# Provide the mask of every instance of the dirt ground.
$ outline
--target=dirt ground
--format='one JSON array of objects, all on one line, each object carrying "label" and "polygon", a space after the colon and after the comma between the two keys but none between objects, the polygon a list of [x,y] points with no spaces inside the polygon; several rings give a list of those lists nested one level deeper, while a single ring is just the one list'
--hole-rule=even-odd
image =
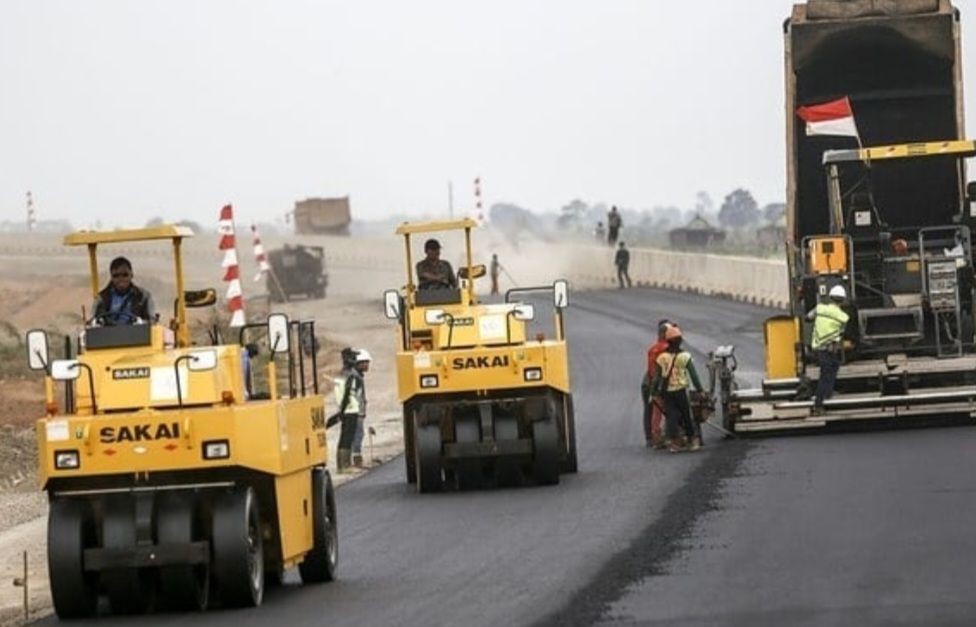
[{"label": "dirt ground", "polygon": [[[49,271],[36,275],[12,272],[16,279],[0,278],[0,626],[23,623],[23,588],[13,586],[14,579],[22,577],[24,550],[29,554],[29,602],[33,619],[51,612],[46,565],[46,497],[37,487],[36,452],[33,423],[43,412],[43,383],[41,377],[26,371],[22,336],[30,328],[46,328],[54,334],[77,333],[82,321],[82,307],[90,307],[90,295],[86,277],[74,265],[61,273]],[[322,301],[304,301],[276,307],[293,317],[316,318],[316,334],[321,339],[321,390],[326,394],[327,412],[334,406],[331,377],[339,370],[339,351],[345,346],[369,349],[375,358],[367,378],[369,413],[367,424],[372,430],[363,443],[367,469],[335,476],[339,484],[356,478],[370,467],[388,462],[402,451],[402,431],[396,397],[392,350],[396,336],[392,326],[383,316],[380,303],[340,292]],[[338,426],[329,430],[330,462],[334,464],[334,448],[338,438]],[[167,294],[167,285],[153,281],[153,292]]]}]

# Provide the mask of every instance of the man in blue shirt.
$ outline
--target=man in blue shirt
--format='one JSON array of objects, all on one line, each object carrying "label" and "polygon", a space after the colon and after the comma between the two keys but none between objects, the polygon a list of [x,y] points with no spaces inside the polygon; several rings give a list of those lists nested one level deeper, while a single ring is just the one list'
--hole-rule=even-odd
[{"label": "man in blue shirt", "polygon": [[116,257],[110,264],[111,281],[100,293],[93,307],[96,321],[102,324],[119,325],[156,322],[156,312],[152,297],[148,290],[138,287],[132,283],[133,272],[130,261],[124,257]]}]

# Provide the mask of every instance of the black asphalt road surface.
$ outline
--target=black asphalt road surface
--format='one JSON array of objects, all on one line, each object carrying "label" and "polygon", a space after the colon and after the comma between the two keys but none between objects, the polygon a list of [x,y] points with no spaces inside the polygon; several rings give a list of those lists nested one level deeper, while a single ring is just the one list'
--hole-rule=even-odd
[{"label": "black asphalt road surface", "polygon": [[[645,624],[826,625],[976,623],[976,515],[976,431],[962,427],[723,441],[707,430],[708,445],[701,453],[673,455],[644,449],[638,388],[652,331],[661,316],[679,320],[704,375],[703,353],[722,343],[736,342],[743,376],[757,382],[761,371],[761,321],[772,312],[747,305],[661,291],[638,289],[575,295],[568,319],[580,458],[580,474],[563,477],[559,486],[420,496],[405,481],[401,459],[339,489],[340,581],[302,588],[292,574],[282,588],[269,590],[261,609],[140,617],[139,624],[187,625],[371,626],[388,625],[612,625]],[[99,619],[121,624],[134,619]]]}]

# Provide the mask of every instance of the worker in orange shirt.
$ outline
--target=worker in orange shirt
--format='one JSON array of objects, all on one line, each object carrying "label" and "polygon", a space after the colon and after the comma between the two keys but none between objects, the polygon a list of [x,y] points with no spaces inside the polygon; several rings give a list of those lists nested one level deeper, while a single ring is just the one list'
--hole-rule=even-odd
[{"label": "worker in orange shirt", "polygon": [[669,320],[663,319],[658,322],[657,331],[657,340],[649,348],[647,352],[647,367],[642,390],[644,403],[644,430],[646,442],[646,446],[660,449],[665,447],[662,427],[664,417],[662,400],[657,397],[652,397],[650,393],[651,384],[654,380],[657,368],[657,358],[669,348],[666,336],[667,330],[672,324]]}]

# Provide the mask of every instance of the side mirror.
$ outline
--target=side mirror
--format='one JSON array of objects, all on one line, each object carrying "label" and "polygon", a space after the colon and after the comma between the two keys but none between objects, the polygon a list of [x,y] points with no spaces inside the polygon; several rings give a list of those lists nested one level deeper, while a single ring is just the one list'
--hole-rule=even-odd
[{"label": "side mirror", "polygon": [[553,288],[554,305],[556,309],[562,309],[568,306],[568,291],[569,289],[567,280],[560,280],[554,281]]},{"label": "side mirror", "polygon": [[523,321],[530,321],[534,319],[535,315],[534,305],[528,304],[522,304],[516,306],[513,311],[513,315],[516,320]]},{"label": "side mirror", "polygon": [[444,310],[438,309],[430,309],[425,311],[425,321],[427,325],[434,326],[443,324],[445,320],[445,314]]},{"label": "side mirror", "polygon": [[200,308],[214,305],[217,300],[217,294],[215,289],[211,288],[200,290],[189,290],[184,292],[184,298],[185,306],[189,308]]},{"label": "side mirror", "polygon": [[270,314],[267,321],[268,327],[268,339],[272,355],[277,353],[288,352],[290,347],[289,340],[289,324],[288,317],[284,314]]},{"label": "side mirror", "polygon": [[215,350],[202,350],[192,352],[188,354],[188,369],[192,372],[198,372],[211,370],[217,367],[217,354]]},{"label": "side mirror", "polygon": [[63,359],[55,360],[51,365],[51,377],[57,381],[70,381],[75,380],[79,377],[81,369],[80,362],[76,359]]},{"label": "side mirror", "polygon": [[388,290],[384,292],[384,310],[386,318],[393,320],[395,319],[399,319],[401,315],[401,302],[399,293],[395,290]]},{"label": "side mirror", "polygon": [[469,276],[468,267],[466,266],[459,268],[458,274],[461,279],[475,279],[483,277],[487,272],[485,264],[479,264],[471,266],[471,276]]},{"label": "side mirror", "polygon": [[45,331],[38,329],[27,332],[26,340],[28,355],[28,365],[30,370],[37,371],[46,370],[50,362],[49,355],[49,348],[47,335]]},{"label": "side mirror", "polygon": [[966,190],[967,197],[970,202],[976,202],[976,182],[968,182]]}]

